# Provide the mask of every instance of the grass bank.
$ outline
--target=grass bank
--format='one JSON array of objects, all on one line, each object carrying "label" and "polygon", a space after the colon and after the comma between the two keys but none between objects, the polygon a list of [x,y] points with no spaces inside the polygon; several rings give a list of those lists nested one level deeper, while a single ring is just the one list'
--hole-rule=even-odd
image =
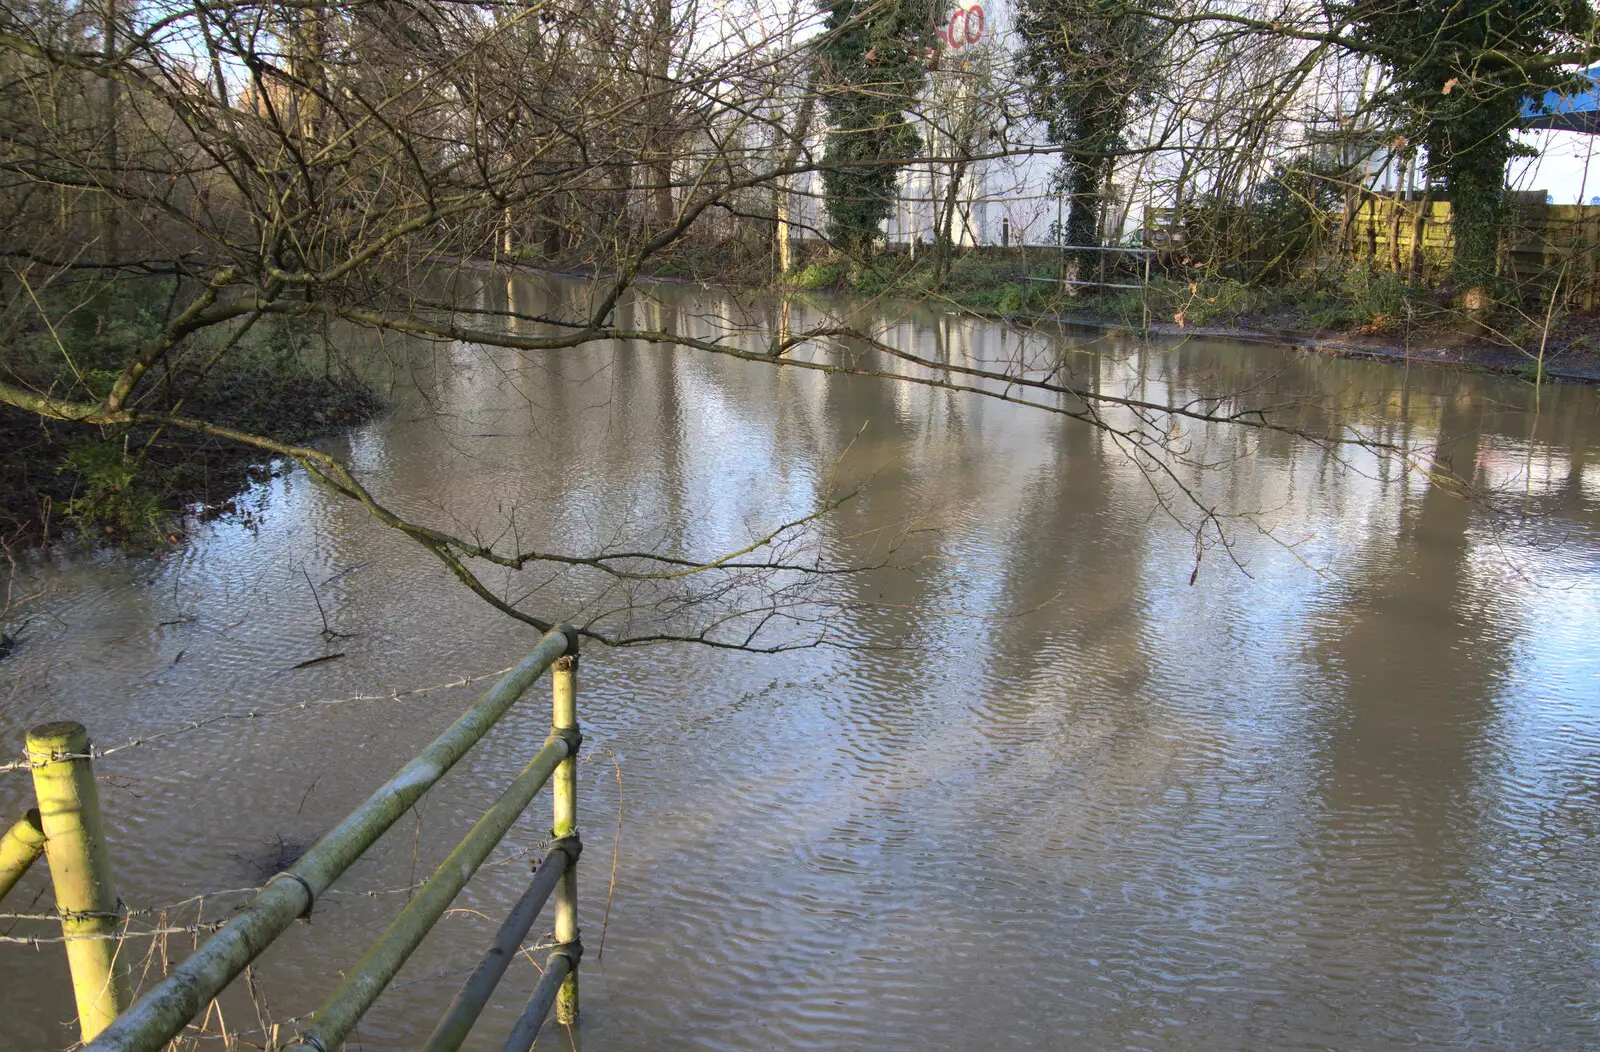
[{"label": "grass bank", "polygon": [[1244,281],[1196,270],[1182,275],[1155,272],[1146,286],[1141,261],[1129,256],[1093,276],[1099,281],[1142,286],[1136,289],[1071,290],[1062,284],[1060,257],[1044,250],[978,249],[965,252],[940,274],[927,259],[888,253],[866,265],[819,253],[796,267],[777,282],[785,290],[826,290],[930,302],[984,316],[1038,318],[1133,330],[1149,327],[1164,334],[1249,335],[1294,344],[1326,338],[1327,350],[1382,358],[1385,347],[1401,354],[1425,346],[1439,363],[1482,367],[1532,380],[1550,373],[1570,379],[1600,378],[1600,320],[1534,303],[1518,306],[1512,294],[1482,332],[1451,304],[1448,292],[1411,285],[1399,275],[1362,264],[1334,267],[1276,283]]},{"label": "grass bank", "polygon": [[1305,329],[1379,334],[1398,333],[1407,325],[1444,324],[1456,317],[1435,295],[1408,287],[1393,274],[1357,267],[1282,284],[1250,283],[1196,272],[1179,276],[1155,273],[1146,287],[1142,261],[1132,256],[1111,262],[1088,277],[1114,284],[1141,285],[1141,289],[1070,290],[1061,284],[1062,266],[1054,252],[980,249],[966,251],[939,275],[925,255],[915,259],[903,253],[885,255],[869,264],[852,263],[829,256],[816,256],[785,275],[780,284],[791,289],[848,291],[864,295],[885,295],[939,299],[983,315],[1039,311],[1137,327],[1146,319],[1183,325],[1246,325],[1255,322]]},{"label": "grass bank", "polygon": [[[89,426],[49,420],[0,404],[0,537],[8,544],[42,544],[58,539],[140,546],[175,542],[188,515],[202,520],[235,511],[234,498],[245,486],[269,473],[260,452],[216,439],[148,426]],[[381,400],[324,353],[316,327],[299,319],[273,318],[260,320],[229,346],[233,331],[202,334],[159,366],[140,391],[140,407],[174,412],[289,442],[302,442],[375,415]],[[172,292],[168,283],[83,284],[26,303],[30,309],[0,318],[7,334],[0,370],[7,382],[75,401],[103,399],[131,350],[161,327]]]}]

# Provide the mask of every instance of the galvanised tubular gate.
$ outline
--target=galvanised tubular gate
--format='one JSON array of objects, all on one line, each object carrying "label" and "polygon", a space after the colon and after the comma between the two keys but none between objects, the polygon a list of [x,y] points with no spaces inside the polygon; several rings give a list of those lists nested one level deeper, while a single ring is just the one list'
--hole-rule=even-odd
[{"label": "galvanised tubular gate", "polygon": [[44,838],[41,815],[36,808],[30,810],[9,829],[0,839],[0,899],[5,896],[33,863],[42,854],[44,847]]},{"label": "galvanised tubular gate", "polygon": [[[558,838],[549,847],[526,891],[500,928],[489,950],[461,989],[424,1047],[424,1052],[455,1052],[464,1041],[540,911],[561,878],[576,861],[581,850],[581,843],[576,836]],[[574,954],[582,951],[559,946],[549,957],[575,961]],[[550,1004],[547,999],[538,1017],[541,1024]],[[550,975],[554,960],[545,967],[544,976]]]},{"label": "galvanised tubular gate", "polygon": [[[294,1052],[334,1052],[545,783],[553,778],[554,838],[528,889],[427,1043],[428,1052],[456,1052],[548,897],[555,894],[554,938],[543,973],[505,1048],[526,1052],[554,1002],[558,1022],[571,1025],[578,1013],[577,966],[582,952],[576,916],[576,862],[581,849],[576,823],[576,757],[581,741],[576,715],[577,633],[563,626],[546,634],[532,652],[485,693],[453,725],[285,871],[275,875],[237,916],[120,1015],[121,969],[109,963],[92,983],[73,968],[87,1052],[158,1052],[296,919],[308,915],[318,897],[490,730],[546,668],[552,670],[553,726],[547,741],[342,981],[288,1049]],[[37,784],[45,770],[64,782],[69,766],[92,791],[86,732],[76,724],[39,728],[29,737]],[[31,813],[0,841],[0,860],[19,874],[33,858],[36,824]],[[89,819],[54,835],[84,841],[82,856],[105,858],[97,806],[81,808]],[[61,881],[51,843],[51,811],[41,787],[44,847],[60,897]],[[115,939],[91,938],[67,942],[69,953],[79,946],[115,955]],[[106,1018],[92,1024],[83,1008],[86,988],[99,995]],[[72,742],[41,745],[33,739],[45,730],[63,732],[72,730]],[[109,866],[102,865],[93,888],[101,897],[110,889]],[[96,921],[115,924],[102,906],[91,906]],[[73,907],[62,904],[64,931]]]}]

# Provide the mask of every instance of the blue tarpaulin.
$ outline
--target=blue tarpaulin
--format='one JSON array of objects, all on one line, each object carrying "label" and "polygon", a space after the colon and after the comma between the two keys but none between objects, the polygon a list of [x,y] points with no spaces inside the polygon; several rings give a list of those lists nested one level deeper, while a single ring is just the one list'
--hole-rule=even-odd
[{"label": "blue tarpaulin", "polygon": [[1564,130],[1600,134],[1600,65],[1583,72],[1589,83],[1587,89],[1575,94],[1564,94],[1552,91],[1545,94],[1542,100],[1529,99],[1524,106],[1523,123],[1526,128]]}]

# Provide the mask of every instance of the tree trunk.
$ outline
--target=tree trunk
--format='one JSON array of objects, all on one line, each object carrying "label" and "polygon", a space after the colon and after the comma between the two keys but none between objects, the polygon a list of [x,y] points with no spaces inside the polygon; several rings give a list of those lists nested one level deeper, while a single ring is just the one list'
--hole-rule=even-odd
[{"label": "tree trunk", "polygon": [[[782,155],[775,158],[777,171],[795,167],[806,140],[809,136],[815,108],[815,93],[812,89],[816,68],[813,64],[807,72],[803,97],[789,141]],[[789,189],[788,176],[779,176],[773,183],[774,238],[780,276],[791,269]]]},{"label": "tree trunk", "polygon": [[[118,182],[121,163],[119,133],[120,83],[115,77],[106,77],[104,81],[105,91],[105,121],[103,158],[105,166],[104,183],[109,186]],[[113,194],[108,192],[101,195],[100,235],[103,243],[102,250],[105,259],[117,261],[120,257],[120,220],[119,203]],[[116,61],[114,57],[118,44],[117,0],[106,0],[105,17],[103,28],[105,53],[108,64]]]},{"label": "tree trunk", "polygon": [[1501,133],[1479,140],[1467,148],[1448,155],[1444,162],[1451,192],[1452,226],[1455,244],[1452,271],[1462,307],[1467,311],[1470,324],[1476,328],[1486,323],[1493,303],[1493,292],[1501,233],[1506,214],[1505,169],[1509,156],[1509,133]]},{"label": "tree trunk", "polygon": [[936,277],[941,277],[948,272],[953,262],[954,250],[953,225],[959,202],[959,194],[969,163],[965,160],[957,160],[952,166],[944,203],[941,209],[936,234],[934,269]]},{"label": "tree trunk", "polygon": [[775,213],[774,235],[776,246],[779,275],[787,274],[792,266],[790,239],[789,210],[787,193],[781,185],[775,188],[775,199],[774,203]]},{"label": "tree trunk", "polygon": [[[1101,246],[1100,227],[1102,168],[1099,159],[1073,156],[1067,159],[1067,184],[1069,197],[1067,227],[1067,243],[1080,249],[1095,249]],[[1090,280],[1087,276],[1093,274],[1099,253],[1092,251],[1069,251],[1070,276],[1078,280]]]},{"label": "tree trunk", "polygon": [[1424,260],[1423,249],[1426,232],[1426,228],[1432,205],[1431,187],[1426,186],[1413,223],[1413,239],[1410,263],[1411,279],[1413,284],[1420,286],[1424,278]]},{"label": "tree trunk", "polygon": [[549,195],[543,203],[544,243],[545,255],[552,259],[560,255],[564,248],[562,234],[563,233],[559,203],[554,195]]},{"label": "tree trunk", "polygon": [[1399,238],[1405,167],[1405,163],[1402,159],[1390,201],[1390,214],[1388,218],[1389,268],[1392,272],[1398,274],[1400,269],[1400,249]]},{"label": "tree trunk", "polygon": [[671,226],[676,220],[671,152],[674,140],[669,77],[671,53],[674,34],[672,0],[655,0],[652,6],[651,22],[646,44],[648,55],[647,78],[644,86],[647,103],[645,120],[648,155],[653,158],[650,168],[655,184],[652,190],[657,222],[662,229]]}]

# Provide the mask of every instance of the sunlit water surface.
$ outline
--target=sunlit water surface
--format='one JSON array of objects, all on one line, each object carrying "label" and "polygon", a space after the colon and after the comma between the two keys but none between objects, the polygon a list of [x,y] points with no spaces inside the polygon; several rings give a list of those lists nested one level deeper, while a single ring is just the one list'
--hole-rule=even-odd
[{"label": "sunlit water surface", "polygon": [[[642,542],[705,558],[815,509],[832,478],[862,493],[816,527],[818,550],[836,564],[874,561],[896,537],[904,568],[828,583],[831,636],[856,644],[763,656],[683,646],[587,651],[583,667],[583,1045],[588,1049],[1170,1049],[1591,1048],[1600,1043],[1600,458],[1600,400],[1587,388],[1532,389],[1511,381],[1197,342],[1156,347],[1052,332],[1024,338],[992,323],[883,308],[885,339],[959,362],[1053,355],[1075,381],[1162,399],[1236,390],[1266,375],[1271,392],[1342,404],[1341,423],[1442,454],[1481,494],[1473,501],[1361,455],[1350,469],[1299,439],[1198,426],[1172,437],[1218,465],[1192,479],[1203,499],[1254,518],[1229,522],[1240,567],[1212,546],[1198,565],[1194,540],[1160,511],[1129,456],[1085,423],[969,395],[626,345],[544,357],[466,346],[373,348],[375,362],[392,362],[394,412],[334,442],[392,506],[435,525],[495,535],[515,507],[523,538],[563,552]],[[17,592],[36,591],[24,644],[0,666],[0,747],[14,757],[30,724],[75,717],[104,747],[210,716],[427,686],[506,667],[536,636],[467,593],[432,557],[292,469],[248,495],[253,516],[208,524],[164,558],[69,554],[25,565]],[[98,766],[120,893],[136,908],[257,884],[280,856],[312,842],[457,715],[476,687],[223,722],[108,756]],[[261,960],[256,1005],[237,991],[221,1003],[228,1028],[244,1031],[309,1013],[546,734],[548,706],[540,687]],[[549,818],[542,796],[360,1027],[351,1049],[417,1048],[521,888]],[[60,945],[0,945],[0,1047],[23,1050],[69,1046],[73,1012]],[[775,324],[774,304],[668,287],[623,305],[636,321],[709,337],[730,326]],[[472,1047],[498,1049],[534,979],[527,962],[514,964]],[[489,581],[561,616],[579,585],[544,572]],[[226,914],[241,898],[223,894],[166,916],[174,929]],[[12,912],[49,907],[45,874],[33,873],[5,903]],[[0,819],[27,807],[26,775],[0,773]],[[129,945],[139,970],[163,951],[146,938]],[[790,326],[817,324],[819,307],[794,306]],[[173,933],[163,952],[180,959],[193,936]],[[552,295],[519,283],[520,310]],[[327,641],[308,579],[338,633]]]}]

